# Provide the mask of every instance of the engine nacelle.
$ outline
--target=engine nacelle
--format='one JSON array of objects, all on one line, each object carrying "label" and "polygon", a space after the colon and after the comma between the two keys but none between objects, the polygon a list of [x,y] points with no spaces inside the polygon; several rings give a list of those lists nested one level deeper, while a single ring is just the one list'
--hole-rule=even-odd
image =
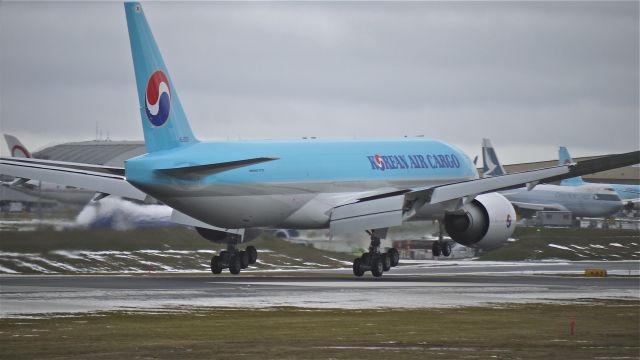
[{"label": "engine nacelle", "polygon": [[446,212],[444,220],[445,230],[453,240],[465,246],[487,250],[496,248],[502,246],[513,233],[515,229],[516,214],[514,209],[510,202],[503,196],[497,193],[490,193],[477,196],[472,202],[466,205],[461,209],[454,212]]}]

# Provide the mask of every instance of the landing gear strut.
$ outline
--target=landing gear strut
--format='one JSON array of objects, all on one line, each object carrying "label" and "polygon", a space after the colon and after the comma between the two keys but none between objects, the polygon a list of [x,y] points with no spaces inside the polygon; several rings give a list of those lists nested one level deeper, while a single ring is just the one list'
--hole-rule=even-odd
[{"label": "landing gear strut", "polygon": [[435,258],[441,255],[447,257],[451,255],[451,244],[448,242],[443,240],[443,227],[441,222],[439,220],[439,239],[432,244],[432,253]]},{"label": "landing gear strut", "polygon": [[380,241],[386,237],[387,231],[389,229],[375,229],[367,233],[369,233],[371,240],[369,248],[369,252],[364,253],[361,257],[354,259],[353,264],[353,271],[354,275],[359,277],[363,276],[365,272],[370,271],[374,277],[381,277],[383,273],[398,265],[399,261],[399,252],[394,248],[389,249],[387,252],[381,253],[380,250]]},{"label": "landing gear strut", "polygon": [[211,271],[215,274],[220,274],[224,269],[228,268],[231,274],[239,274],[241,270],[256,262],[258,255],[256,248],[253,246],[247,246],[246,249],[241,251],[237,249],[237,244],[240,238],[238,237],[232,237],[227,243],[227,250],[221,251],[219,255],[213,256],[211,260]]}]

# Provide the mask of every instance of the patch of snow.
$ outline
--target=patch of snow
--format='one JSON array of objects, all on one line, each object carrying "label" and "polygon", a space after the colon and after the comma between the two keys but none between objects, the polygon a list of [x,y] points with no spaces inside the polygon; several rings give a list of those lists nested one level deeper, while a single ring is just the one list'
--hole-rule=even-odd
[{"label": "patch of snow", "polygon": [[86,259],[84,257],[80,256],[78,251],[77,251],[58,250],[50,252],[53,254],[62,256],[71,259],[82,260]]},{"label": "patch of snow", "polygon": [[64,263],[46,259],[41,257],[36,257],[38,258],[31,258],[28,260],[35,261],[39,261],[44,263],[52,267],[63,269],[69,271],[79,271],[79,269]]},{"label": "patch of snow", "polygon": [[36,264],[31,263],[15,259],[17,260],[14,260],[17,266],[29,268],[36,271],[46,273],[51,273],[53,272]]},{"label": "patch of snow", "polygon": [[628,248],[628,247],[618,243],[609,243],[609,245],[617,247]]},{"label": "patch of snow", "polygon": [[563,246],[555,244],[548,244],[549,247],[552,247],[564,250],[573,251],[571,252],[576,252],[575,250],[568,247]]},{"label": "patch of snow", "polygon": [[585,247],[584,247],[572,244],[573,245],[569,245],[571,246],[581,250],[585,250],[589,248]]},{"label": "patch of snow", "polygon": [[347,265],[351,265],[352,263],[349,261],[345,261],[329,257],[330,256],[324,256],[325,258],[330,260],[333,261],[343,264]]},{"label": "patch of snow", "polygon": [[1,264],[0,266],[0,272],[14,274],[18,274],[19,272],[13,270],[2,266]]}]

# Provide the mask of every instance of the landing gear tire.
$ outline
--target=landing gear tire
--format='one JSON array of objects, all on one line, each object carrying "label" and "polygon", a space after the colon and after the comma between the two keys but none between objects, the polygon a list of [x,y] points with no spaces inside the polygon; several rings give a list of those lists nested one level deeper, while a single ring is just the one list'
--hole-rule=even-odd
[{"label": "landing gear tire", "polygon": [[380,259],[383,265],[383,271],[386,272],[390,270],[391,268],[391,259],[388,253],[383,253],[380,257]]},{"label": "landing gear tire", "polygon": [[211,262],[211,270],[213,274],[220,274],[222,271],[221,260],[219,256],[213,256]]},{"label": "landing gear tire", "polygon": [[399,264],[400,256],[398,250],[394,248],[390,248],[387,253],[391,260],[391,267],[395,267]]},{"label": "landing gear tire", "polygon": [[441,252],[440,242],[437,241],[433,243],[432,248],[432,253],[434,257],[436,257],[440,256],[442,251]]},{"label": "landing gear tire", "polygon": [[239,256],[232,256],[229,261],[229,269],[230,273],[235,275],[239,274],[242,268],[241,260]]},{"label": "landing gear tire", "polygon": [[239,257],[242,270],[243,269],[247,268],[249,266],[250,260],[249,254],[245,251],[240,251],[237,255],[237,257]]},{"label": "landing gear tire", "polygon": [[249,264],[255,264],[258,256],[258,253],[255,247],[253,246],[247,246],[247,248],[245,250],[246,252],[249,256]]},{"label": "landing gear tire", "polygon": [[383,266],[382,257],[377,257],[372,260],[371,267],[371,271],[373,276],[376,277],[380,277],[382,276],[384,271]]},{"label": "landing gear tire", "polygon": [[363,264],[370,264],[371,258],[371,254],[369,253],[363,253],[361,257],[362,260],[361,260]]},{"label": "landing gear tire", "polygon": [[451,244],[447,242],[443,242],[440,247],[441,247],[441,251],[443,256],[447,257],[451,255],[452,250],[451,248]]},{"label": "landing gear tire", "polygon": [[362,277],[364,274],[364,272],[361,267],[362,261],[362,259],[360,258],[355,258],[353,262],[353,271],[354,275],[358,277]]}]

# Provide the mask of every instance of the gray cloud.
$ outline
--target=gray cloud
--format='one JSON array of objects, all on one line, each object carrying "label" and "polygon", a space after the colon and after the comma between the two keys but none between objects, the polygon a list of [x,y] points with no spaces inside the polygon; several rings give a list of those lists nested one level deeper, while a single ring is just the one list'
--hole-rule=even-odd
[{"label": "gray cloud", "polygon": [[[202,139],[326,137],[384,137],[422,134],[452,142],[473,155],[479,152],[480,137],[491,137],[505,162],[554,158],[558,144],[570,146],[575,156],[639,149],[639,18],[637,2],[376,2],[172,3],[144,3],[145,10],[195,132]],[[92,138],[97,123],[117,139],[142,139],[124,11],[121,3],[47,3],[1,2],[0,7],[0,130],[21,136],[29,146]]]}]

